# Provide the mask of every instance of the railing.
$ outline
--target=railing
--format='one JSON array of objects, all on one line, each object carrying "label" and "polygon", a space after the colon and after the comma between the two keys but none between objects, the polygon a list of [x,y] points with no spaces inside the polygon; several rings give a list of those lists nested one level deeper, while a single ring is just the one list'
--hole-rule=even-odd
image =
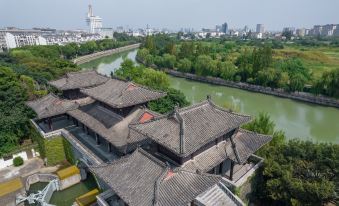
[{"label": "railing", "polygon": [[100,206],[109,206],[109,205],[106,200],[113,196],[114,196],[114,192],[112,190],[108,190],[102,193],[97,196],[97,204]]},{"label": "railing", "polygon": [[46,133],[39,127],[33,119],[31,119],[31,121],[34,126],[43,138],[48,139],[50,139],[57,136],[62,136],[68,140],[73,146],[75,148],[82,154],[87,158],[89,158],[91,163],[93,163],[97,165],[101,164],[103,162],[90,152],[85,149],[86,148],[88,148],[85,146],[75,137],[68,131],[65,129],[61,129]]},{"label": "railing", "polygon": [[[94,165],[99,165],[103,163],[103,161],[102,161],[90,152],[85,149],[86,147],[75,137],[68,131],[64,129],[61,130],[61,135],[69,141],[72,145],[75,148],[82,154],[87,158],[89,158],[91,163],[96,164]],[[84,162],[87,163],[89,162]]]},{"label": "railing", "polygon": [[48,139],[56,136],[60,136],[61,135],[61,131],[64,129],[54,130],[56,131],[47,132],[47,133],[43,131],[37,123],[32,119],[29,121],[31,121],[33,125],[40,134],[40,135],[46,139]]},{"label": "railing", "polygon": [[243,206],[245,205],[240,198],[235,195],[224,185],[222,181],[218,183],[219,186],[237,206]]},{"label": "railing", "polygon": [[259,167],[263,164],[264,160],[264,159],[260,157],[253,154],[248,158],[250,159],[254,159],[256,162],[256,164],[247,171],[236,181],[234,183],[235,186],[238,187],[244,184],[250,176],[252,176]]},{"label": "railing", "polygon": [[43,174],[35,173],[37,174],[30,175],[26,180],[25,187],[26,191],[28,191],[30,187],[30,185],[38,182],[49,182],[55,179],[58,179],[58,176],[57,175],[49,174]]}]

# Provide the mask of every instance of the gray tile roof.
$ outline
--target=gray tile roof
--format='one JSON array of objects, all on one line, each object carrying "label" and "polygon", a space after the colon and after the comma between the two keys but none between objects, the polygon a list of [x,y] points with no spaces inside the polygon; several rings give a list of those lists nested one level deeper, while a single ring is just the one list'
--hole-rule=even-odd
[{"label": "gray tile roof", "polygon": [[[234,135],[233,140],[235,145],[235,149],[232,145],[230,139],[225,140],[210,148],[195,157],[187,162],[182,166],[185,169],[194,171],[199,170],[203,172],[208,172],[216,166],[227,159],[231,159],[239,164],[241,164],[247,161],[248,157],[254,153],[267,143],[271,141],[272,137],[268,135],[263,135],[242,129],[238,129],[240,130]],[[239,162],[236,156],[237,152],[240,161]]]},{"label": "gray tile roof", "polygon": [[27,102],[26,105],[33,109],[36,113],[39,119],[45,118],[62,114],[66,113],[66,111],[74,110],[74,109],[78,108],[78,104],[74,101],[66,100],[62,100],[54,94],[51,93],[39,99],[32,101]]},{"label": "gray tile roof", "polygon": [[146,141],[147,137],[139,133],[132,131],[131,133],[128,125],[132,122],[138,122],[142,115],[146,113],[151,113],[155,117],[160,115],[145,108],[137,108],[133,110],[128,116],[124,118],[118,115],[95,103],[94,104],[85,106],[75,110],[67,111],[67,115],[68,114],[84,124],[89,128],[104,138],[112,144],[122,152],[125,152],[126,147],[130,146],[135,148],[139,144]]},{"label": "gray tile roof", "polygon": [[[233,138],[235,146],[235,150],[232,150],[234,154],[229,154],[230,158],[239,163],[243,163],[247,160],[250,155],[254,153],[258,150],[263,146],[272,140],[272,136],[259,134],[254,132],[243,129],[239,129],[239,130]],[[238,153],[238,159],[236,154],[236,153]]]},{"label": "gray tile roof", "polygon": [[67,73],[63,78],[54,81],[50,81],[49,84],[55,87],[60,90],[63,90],[78,89],[90,87],[97,86],[104,83],[110,79],[98,73],[94,70],[86,70],[84,71]]},{"label": "gray tile roof", "polygon": [[187,171],[180,169],[176,170],[172,170],[164,163],[142,149],[138,149],[129,156],[120,159],[109,164],[105,164],[98,167],[91,167],[90,170],[96,174],[96,176],[105,181],[118,196],[124,200],[128,205],[133,206],[141,205],[146,206],[156,205],[169,206],[186,205],[193,201],[196,197],[215,185],[222,180],[220,176],[204,174],[198,174],[194,172]]},{"label": "gray tile roof", "polygon": [[99,86],[91,88],[86,89],[82,89],[81,92],[99,101],[103,102],[107,104],[114,108],[122,108],[126,107],[140,104],[145,103],[149,101],[158,99],[165,96],[166,94],[162,92],[154,91],[144,87],[135,84],[131,82],[127,82],[116,79],[111,79],[103,84]]},{"label": "gray tile roof", "polygon": [[217,106],[209,99],[207,100],[195,105],[180,109],[175,109],[172,114],[165,115],[143,123],[135,124],[131,124],[130,128],[147,136],[170,150],[180,156],[186,156],[191,154],[206,144],[247,122],[251,120],[250,116],[238,114],[224,109]]}]

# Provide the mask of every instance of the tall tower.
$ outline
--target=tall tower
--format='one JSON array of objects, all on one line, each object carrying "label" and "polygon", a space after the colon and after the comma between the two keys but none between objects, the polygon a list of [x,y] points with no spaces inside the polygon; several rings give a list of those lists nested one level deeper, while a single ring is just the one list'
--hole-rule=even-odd
[{"label": "tall tower", "polygon": [[89,4],[88,9],[88,17],[94,16],[93,15],[92,6],[93,5]]},{"label": "tall tower", "polygon": [[100,31],[102,27],[102,18],[101,18],[98,16],[94,16],[93,13],[92,5],[90,4],[89,3],[88,10],[86,21],[89,28],[89,32],[92,33],[96,33],[100,32]]}]

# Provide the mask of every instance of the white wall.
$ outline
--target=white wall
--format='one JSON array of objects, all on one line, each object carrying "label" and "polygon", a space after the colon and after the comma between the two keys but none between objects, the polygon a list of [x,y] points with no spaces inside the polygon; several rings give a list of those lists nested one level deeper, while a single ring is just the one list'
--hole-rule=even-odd
[{"label": "white wall", "polygon": [[6,43],[7,47],[7,48],[11,49],[12,48],[16,48],[17,46],[15,39],[15,36],[14,35],[10,33],[6,33],[5,38]]},{"label": "white wall", "polygon": [[[0,158],[0,169],[2,169],[13,165],[13,159],[16,157],[20,156],[24,161],[28,160],[28,157],[26,151],[21,151],[23,152],[20,152],[16,154],[12,155],[12,158],[7,160],[5,160],[2,158]],[[33,156],[34,157],[36,157],[38,155],[35,151],[34,149],[31,149]]]}]

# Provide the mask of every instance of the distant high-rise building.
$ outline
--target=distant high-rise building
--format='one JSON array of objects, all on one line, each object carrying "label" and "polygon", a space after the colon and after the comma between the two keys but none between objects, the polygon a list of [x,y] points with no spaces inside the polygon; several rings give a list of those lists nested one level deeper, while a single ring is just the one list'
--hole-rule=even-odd
[{"label": "distant high-rise building", "polygon": [[284,29],[283,27],[283,32],[289,32],[293,35],[296,34],[296,29],[293,27],[285,27]]},{"label": "distant high-rise building", "polygon": [[304,28],[299,28],[301,29],[297,29],[296,32],[297,36],[303,37],[303,35],[304,37],[306,33],[306,29]]},{"label": "distant high-rise building", "polygon": [[244,28],[244,32],[247,33],[250,31],[248,26],[246,25]]},{"label": "distant high-rise building", "polygon": [[221,27],[221,32],[225,33],[226,35],[228,32],[228,25],[225,21],[224,25],[223,23]]},{"label": "distant high-rise building", "polygon": [[222,26],[220,25],[216,25],[216,32],[224,32],[222,30]]},{"label": "distant high-rise building", "polygon": [[256,31],[258,33],[264,33],[265,31],[264,25],[262,24],[257,24]]},{"label": "distant high-rise building", "polygon": [[98,16],[94,16],[93,14],[92,5],[89,5],[88,7],[89,9],[87,15],[86,21],[88,26],[89,26],[89,33],[96,33],[100,32],[100,31],[102,27],[102,18],[101,18]]}]

